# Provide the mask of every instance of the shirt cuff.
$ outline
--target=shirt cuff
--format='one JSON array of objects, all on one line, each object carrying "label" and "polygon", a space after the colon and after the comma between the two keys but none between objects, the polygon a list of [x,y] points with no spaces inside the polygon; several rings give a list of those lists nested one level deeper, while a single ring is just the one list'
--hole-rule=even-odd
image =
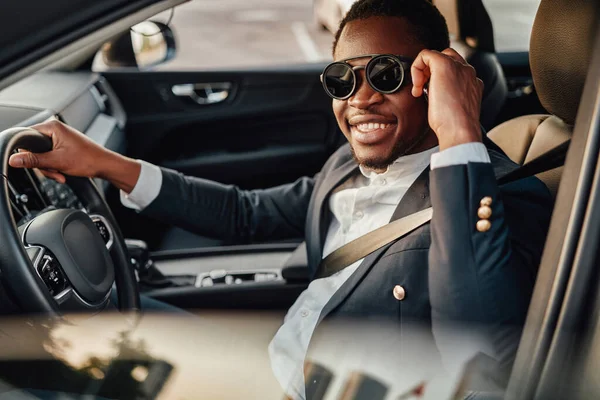
[{"label": "shirt cuff", "polygon": [[120,199],[123,206],[139,211],[142,210],[155,200],[159,193],[162,185],[162,173],[159,167],[141,160],[137,160],[141,165],[140,175],[133,190],[128,194],[122,190],[120,192]]},{"label": "shirt cuff", "polygon": [[438,153],[432,154],[431,159],[430,170],[449,166],[466,164],[470,162],[489,163],[491,162],[487,149],[483,143],[477,142],[472,142],[451,147]]}]

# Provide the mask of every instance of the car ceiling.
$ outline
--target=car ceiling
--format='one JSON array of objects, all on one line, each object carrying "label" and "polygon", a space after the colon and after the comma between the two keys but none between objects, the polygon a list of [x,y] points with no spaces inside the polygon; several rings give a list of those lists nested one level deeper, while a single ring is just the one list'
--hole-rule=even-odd
[{"label": "car ceiling", "polygon": [[1,3],[0,8],[0,14],[2,18],[2,25],[0,38],[0,80],[37,60],[102,27],[156,3],[167,2],[159,0],[69,0],[20,0]]}]

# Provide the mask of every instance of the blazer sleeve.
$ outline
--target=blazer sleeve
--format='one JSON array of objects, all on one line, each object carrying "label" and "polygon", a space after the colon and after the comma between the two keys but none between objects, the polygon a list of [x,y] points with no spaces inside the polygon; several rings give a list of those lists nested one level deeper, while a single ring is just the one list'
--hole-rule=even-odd
[{"label": "blazer sleeve", "polygon": [[[476,332],[476,339],[469,343],[474,353],[482,352],[491,356],[498,361],[503,369],[512,365],[527,312],[551,216],[552,200],[549,192],[542,182],[533,177],[499,186],[491,163],[469,163],[465,165],[446,167],[432,170],[430,174],[431,201],[434,210],[431,225],[431,246],[429,252],[429,285],[433,331],[439,349],[445,359],[453,357],[461,338],[451,334],[456,323],[460,324],[459,332]],[[476,228],[480,203],[485,196],[492,199],[489,230],[482,232]]]},{"label": "blazer sleeve", "polygon": [[242,190],[235,186],[221,184],[213,181],[187,176],[172,170],[162,168],[163,181],[158,197],[140,213],[202,235],[221,239],[231,243],[239,243],[298,237],[303,237],[308,204],[314,187],[314,178],[303,177],[293,183],[262,190]]}]

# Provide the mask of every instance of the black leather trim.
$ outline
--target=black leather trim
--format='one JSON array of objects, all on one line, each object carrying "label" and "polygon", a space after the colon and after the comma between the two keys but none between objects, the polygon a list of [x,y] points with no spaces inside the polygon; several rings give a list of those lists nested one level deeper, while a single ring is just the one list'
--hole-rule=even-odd
[{"label": "black leather trim", "polygon": [[2,273],[2,282],[21,308],[28,312],[58,315],[58,307],[51,297],[48,291],[36,277],[32,266],[21,242],[20,235],[15,224],[9,197],[8,183],[6,178],[8,171],[8,159],[13,149],[20,147],[26,148],[38,152],[43,152],[51,149],[51,143],[39,133],[30,129],[15,128],[3,131],[0,137],[1,167],[4,187],[3,193],[0,197],[0,219],[3,223],[3,229],[0,229],[0,266]]},{"label": "black leather trim", "polygon": [[486,52],[477,50],[471,55],[467,61],[475,68],[478,78],[484,82],[484,88],[481,107],[480,122],[486,130],[492,129],[495,125],[496,120],[502,109],[506,100],[508,92],[507,84],[502,67],[494,53]]}]

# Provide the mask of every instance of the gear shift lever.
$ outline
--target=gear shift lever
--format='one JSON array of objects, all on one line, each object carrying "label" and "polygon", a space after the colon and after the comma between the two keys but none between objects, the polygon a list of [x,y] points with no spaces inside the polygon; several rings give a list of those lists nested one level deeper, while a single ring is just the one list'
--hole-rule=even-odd
[{"label": "gear shift lever", "polygon": [[144,241],[135,239],[125,239],[125,241],[131,261],[137,273],[138,280],[140,284],[152,287],[164,287],[171,286],[173,283],[160,272],[154,265],[149,256],[149,252],[147,244]]},{"label": "gear shift lever", "polygon": [[124,239],[131,259],[131,262],[135,268],[139,273],[146,269],[149,263],[151,264],[151,260],[149,258],[149,253],[147,244],[144,241],[135,239]]}]

